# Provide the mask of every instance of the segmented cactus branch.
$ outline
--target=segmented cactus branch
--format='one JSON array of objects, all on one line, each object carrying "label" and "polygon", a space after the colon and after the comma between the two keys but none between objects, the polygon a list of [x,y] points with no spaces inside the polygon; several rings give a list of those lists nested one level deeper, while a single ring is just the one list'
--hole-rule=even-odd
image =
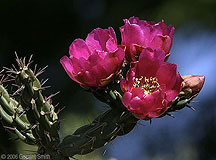
[{"label": "segmented cactus branch", "polygon": [[[17,135],[23,141],[28,144],[39,145],[38,153],[44,154],[48,154],[54,159],[69,159],[59,154],[57,147],[60,142],[59,133],[58,135],[59,126],[59,122],[57,114],[55,111],[55,107],[51,103],[52,94],[49,98],[45,98],[42,94],[42,92],[45,88],[38,79],[37,76],[44,72],[46,67],[40,70],[36,73],[36,69],[34,72],[29,68],[32,61],[31,62],[32,55],[26,64],[26,58],[21,59],[17,57],[16,60],[18,64],[18,70],[13,64],[11,69],[5,68],[6,72],[6,76],[1,80],[0,91],[0,113],[3,120],[3,124],[7,130],[9,130]],[[3,86],[2,82],[3,83],[10,78],[15,81],[15,84],[12,85],[19,88],[12,95],[16,96],[16,100],[10,96],[7,91]]]},{"label": "segmented cactus branch", "polygon": [[87,125],[83,126],[76,130],[73,134],[68,136],[64,138],[63,142],[60,144],[59,148],[63,155],[71,157],[77,154],[82,155],[89,153],[107,144],[118,136],[120,136],[124,135],[128,133],[133,129],[136,124],[138,120],[131,113],[127,111],[121,111],[114,109],[109,109],[109,110],[99,116],[91,123]]}]

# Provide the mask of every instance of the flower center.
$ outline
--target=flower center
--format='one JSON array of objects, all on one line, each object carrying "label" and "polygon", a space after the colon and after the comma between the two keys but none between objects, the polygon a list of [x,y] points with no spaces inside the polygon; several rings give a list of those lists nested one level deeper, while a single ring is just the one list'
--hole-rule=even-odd
[{"label": "flower center", "polygon": [[144,94],[150,94],[158,90],[159,90],[160,84],[158,83],[158,79],[156,77],[152,77],[148,78],[141,76],[140,78],[135,78],[135,81],[133,85],[134,88],[141,88],[144,92]]}]

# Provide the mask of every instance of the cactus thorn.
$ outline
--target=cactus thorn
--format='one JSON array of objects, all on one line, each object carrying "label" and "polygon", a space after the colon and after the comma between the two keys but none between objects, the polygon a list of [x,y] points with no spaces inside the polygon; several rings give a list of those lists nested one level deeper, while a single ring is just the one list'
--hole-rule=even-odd
[{"label": "cactus thorn", "polygon": [[14,96],[20,93],[20,92],[26,87],[22,86],[20,88],[15,91],[15,92],[11,95]]},{"label": "cactus thorn", "polygon": [[45,86],[37,89],[40,91],[41,90],[42,91],[47,90],[45,89],[52,87],[50,86]]},{"label": "cactus thorn", "polygon": [[169,116],[171,116],[169,117],[175,118],[175,116],[169,113],[165,114]]},{"label": "cactus thorn", "polygon": [[139,122],[137,122],[137,124],[143,126],[147,126]]},{"label": "cactus thorn", "polygon": [[193,107],[188,105],[186,105],[187,107],[194,111],[195,111],[197,110]]},{"label": "cactus thorn", "polygon": [[150,119],[150,126],[152,123],[152,119]]},{"label": "cactus thorn", "polygon": [[18,71],[14,64],[12,64],[13,70],[13,71],[18,72]]},{"label": "cactus thorn", "polygon": [[58,102],[55,106],[54,104],[54,108],[56,108],[59,104]]},{"label": "cactus thorn", "polygon": [[34,75],[37,77],[43,73],[45,72],[45,71],[48,67],[48,65],[43,68],[38,70],[38,72]]},{"label": "cactus thorn", "polygon": [[60,91],[59,91],[55,93],[50,95],[50,96],[46,98],[47,101],[60,93]]},{"label": "cactus thorn", "polygon": [[3,126],[4,128],[10,130],[14,131],[16,128],[14,127]]},{"label": "cactus thorn", "polygon": [[58,115],[61,111],[65,109],[67,107],[65,107],[58,109],[59,110],[55,113]]},{"label": "cactus thorn", "polygon": [[102,155],[105,156],[105,155],[107,151],[107,149],[105,149]]},{"label": "cactus thorn", "polygon": [[33,58],[33,54],[31,54],[29,58],[28,62],[26,66],[27,66],[27,68],[33,63],[32,56]]},{"label": "cactus thorn", "polygon": [[10,68],[4,67],[3,67],[6,71],[6,73],[11,73],[16,74],[19,73],[14,70]]},{"label": "cactus thorn", "polygon": [[36,74],[37,66],[37,64],[35,64],[34,68],[33,73]]},{"label": "cactus thorn", "polygon": [[45,80],[41,81],[41,86],[42,86],[50,79],[48,78]]}]

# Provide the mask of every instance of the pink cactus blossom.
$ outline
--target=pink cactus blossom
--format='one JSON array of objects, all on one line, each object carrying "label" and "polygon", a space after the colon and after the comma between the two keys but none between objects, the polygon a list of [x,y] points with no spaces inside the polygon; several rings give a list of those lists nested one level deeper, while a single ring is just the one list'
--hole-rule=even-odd
[{"label": "pink cactus blossom", "polygon": [[122,45],[126,45],[126,58],[130,61],[135,61],[139,58],[137,58],[140,54],[143,48],[149,47],[153,49],[153,50],[159,48],[165,51],[166,59],[167,60],[170,54],[170,51],[173,39],[173,36],[175,28],[171,25],[167,27],[163,20],[162,21],[158,23],[145,21],[146,20],[141,20],[140,21],[138,17],[132,17],[128,19],[124,19],[124,21],[125,25],[121,27],[120,28],[122,40]]},{"label": "pink cactus blossom", "polygon": [[109,29],[103,29],[99,28],[95,29],[90,33],[88,35],[85,41],[81,39],[74,40],[70,47],[69,53],[70,55],[69,59],[67,56],[62,57],[60,61],[70,78],[79,83],[85,87],[101,87],[107,85],[110,81],[114,79],[120,68],[123,62],[125,54],[123,49],[117,46],[117,42],[115,33],[112,27],[107,28]]},{"label": "pink cactus blossom", "polygon": [[137,118],[141,119],[148,120],[155,117],[158,117],[166,111],[169,107],[171,101],[178,95],[181,90],[182,86],[181,85],[183,81],[179,73],[176,73],[176,68],[177,68],[176,64],[164,62],[165,57],[165,53],[163,50],[159,49],[152,50],[151,48],[144,48],[141,53],[139,57],[139,61],[132,63],[133,67],[128,72],[125,80],[121,80],[121,88],[124,93],[122,101],[126,108],[134,114]]}]

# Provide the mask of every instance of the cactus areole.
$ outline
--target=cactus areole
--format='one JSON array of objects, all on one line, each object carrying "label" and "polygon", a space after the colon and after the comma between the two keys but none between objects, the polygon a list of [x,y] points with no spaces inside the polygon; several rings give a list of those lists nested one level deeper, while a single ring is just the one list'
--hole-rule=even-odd
[{"label": "cactus areole", "polygon": [[[105,29],[97,28],[90,32],[85,40],[79,39],[74,40],[71,45],[69,51],[69,56],[64,56],[59,60],[69,77],[91,93],[99,100],[107,104],[110,108],[105,112],[98,116],[94,121],[79,128],[73,133],[65,137],[60,141],[59,133],[60,123],[58,113],[52,103],[51,99],[55,94],[48,97],[43,96],[44,84],[47,81],[41,82],[37,77],[44,72],[46,67],[38,71],[31,69],[32,60],[31,57],[26,64],[26,58],[15,58],[18,64],[18,68],[4,68],[0,73],[1,78],[0,83],[0,115],[1,121],[5,129],[15,134],[21,140],[25,143],[31,145],[38,145],[38,154],[49,154],[51,160],[66,160],[78,154],[83,155],[91,152],[98,148],[102,147],[117,137],[129,133],[136,125],[138,120],[143,120],[150,121],[154,118],[160,118],[167,115],[172,116],[171,112],[178,111],[184,107],[188,107],[194,110],[189,104],[193,98],[197,96],[203,87],[205,78],[204,76],[196,76],[190,75],[182,76],[178,73],[176,64],[166,62],[170,54],[170,50],[172,45],[174,32],[174,27],[165,25],[163,20],[159,23],[144,21],[136,17],[132,17],[124,20],[124,25],[120,27],[121,37],[121,44],[117,43],[116,35],[112,27]],[[9,81],[13,81],[14,85],[19,88],[10,95],[4,85]]]}]

